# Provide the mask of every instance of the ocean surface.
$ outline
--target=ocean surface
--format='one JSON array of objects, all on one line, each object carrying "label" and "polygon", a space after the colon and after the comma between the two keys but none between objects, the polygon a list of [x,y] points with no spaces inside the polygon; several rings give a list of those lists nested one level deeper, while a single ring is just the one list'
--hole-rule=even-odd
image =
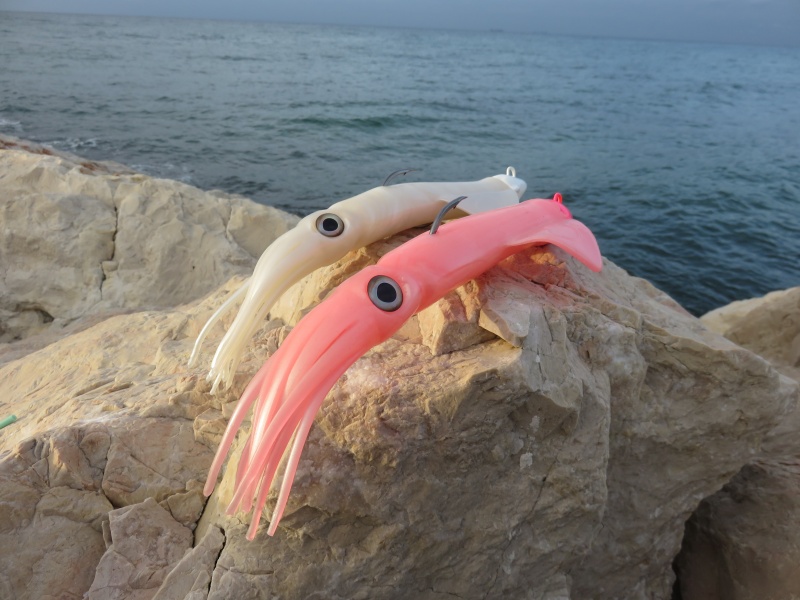
[{"label": "ocean surface", "polygon": [[418,168],[404,181],[471,180],[502,172],[511,164],[528,183],[527,197],[547,197],[560,190],[575,216],[593,228],[604,254],[633,274],[647,278],[697,315],[734,300],[800,284],[800,49],[550,36],[546,35],[14,13],[0,12],[0,131],[95,159],[116,160],[149,174],[244,195],[302,215],[380,184],[389,173],[401,168]]}]

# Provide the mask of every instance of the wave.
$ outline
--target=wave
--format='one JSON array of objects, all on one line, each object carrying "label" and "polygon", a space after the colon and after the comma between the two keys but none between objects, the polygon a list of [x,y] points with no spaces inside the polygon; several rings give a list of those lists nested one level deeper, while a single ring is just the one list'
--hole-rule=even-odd
[{"label": "wave", "polygon": [[98,138],[88,138],[84,139],[80,138],[67,138],[63,139],[44,142],[44,144],[57,148],[65,148],[73,151],[78,150],[84,150],[90,148],[98,148]]},{"label": "wave", "polygon": [[243,61],[264,62],[266,59],[262,57],[246,56],[228,55],[224,55],[217,58],[223,61],[239,62]]},{"label": "wave", "polygon": [[4,130],[18,133],[23,131],[23,128],[21,122],[8,119],[0,117],[0,131]]},{"label": "wave", "polygon": [[159,165],[155,165],[143,163],[129,165],[134,170],[140,172],[155,178],[167,178],[191,185],[194,179],[190,167],[177,165],[167,162]]},{"label": "wave", "polygon": [[346,118],[342,117],[319,117],[315,116],[295,118],[287,120],[291,124],[309,125],[324,128],[340,128],[360,130],[371,130],[395,127],[399,128],[438,121],[437,119],[415,115],[387,115],[385,116],[359,117]]},{"label": "wave", "polygon": [[372,129],[386,127],[390,126],[394,123],[395,119],[391,117],[361,117],[353,118],[323,117],[303,117],[290,120],[295,123],[325,127],[338,127],[362,129]]},{"label": "wave", "polygon": [[213,182],[211,187],[220,189],[228,192],[242,195],[248,197],[258,196],[273,191],[273,187],[269,182],[263,181],[257,181],[235,175],[230,175],[221,178]]}]

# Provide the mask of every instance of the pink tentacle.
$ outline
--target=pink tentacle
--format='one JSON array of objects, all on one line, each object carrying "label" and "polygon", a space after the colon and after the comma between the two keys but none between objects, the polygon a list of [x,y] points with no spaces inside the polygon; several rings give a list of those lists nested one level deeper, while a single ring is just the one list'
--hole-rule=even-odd
[{"label": "pink tentacle", "polygon": [[270,367],[268,361],[258,372],[248,385],[238,402],[224,433],[218,449],[213,460],[204,489],[204,493],[207,497],[213,492],[219,473],[237,433],[249,410],[258,397],[257,391],[264,379],[268,377]]},{"label": "pink tentacle", "polygon": [[[259,448],[266,437],[266,433],[281,407],[286,404],[288,398],[293,397],[293,390],[306,379],[310,371],[315,368],[321,356],[325,356],[337,338],[336,334],[342,327],[341,321],[331,321],[324,315],[312,311],[304,319],[301,325],[295,328],[284,343],[269,360],[275,367],[269,378],[264,380],[261,389],[260,398],[265,399],[259,402],[251,431],[254,441],[250,447],[248,465],[254,461]],[[314,346],[314,339],[330,340],[323,346]],[[338,377],[336,376],[326,390],[330,388]],[[354,322],[358,319],[353,314],[350,319]]]},{"label": "pink tentacle", "polygon": [[292,436],[297,432],[291,431],[287,437],[283,437],[273,449],[273,454],[270,458],[269,465],[262,478],[259,485],[258,495],[248,531],[247,536],[250,540],[254,539],[263,513],[269,491],[272,489],[279,466],[288,453],[289,444]]},{"label": "pink tentacle", "polygon": [[258,396],[263,399],[256,408],[250,437],[254,440],[249,449],[248,464],[255,458],[255,448],[260,442],[267,427],[271,423],[282,404],[282,400],[285,395],[286,383],[289,374],[289,370],[297,359],[296,352],[291,354],[287,351],[288,356],[275,354],[269,359],[275,366],[273,376],[264,380]]},{"label": "pink tentacle", "polygon": [[251,434],[247,439],[244,447],[240,456],[239,463],[237,466],[234,483],[234,489],[238,486],[248,467],[249,463],[249,454],[253,439]]},{"label": "pink tentacle", "polygon": [[255,480],[258,486],[252,486],[252,490],[244,495],[243,500],[237,507],[244,512],[249,512],[253,505],[253,501],[257,494],[260,499],[263,491],[264,502],[279,467],[284,449],[290,443],[293,430],[286,428],[281,432],[279,440],[270,452],[269,459],[259,478]]},{"label": "pink tentacle", "polygon": [[307,346],[309,339],[315,334],[317,327],[296,329],[289,333],[295,343],[284,343],[269,360],[274,365],[272,374],[268,379],[264,379],[258,397],[268,400],[259,403],[254,416],[251,434],[254,438],[254,442],[250,448],[248,464],[254,459],[255,449],[263,438],[264,433],[282,404],[282,400],[286,397],[287,386],[291,385],[290,379],[300,366],[304,364],[303,354],[307,352]]},{"label": "pink tentacle", "polygon": [[[265,432],[255,451],[255,459],[249,466],[248,471],[235,494],[234,499],[237,505],[245,495],[253,493],[255,485],[268,460],[273,448],[280,440],[282,431],[286,428],[293,432],[309,408],[315,404],[319,407],[321,401],[317,399],[320,394],[324,398],[344,371],[354,362],[357,355],[333,353],[323,355],[314,366],[313,370],[303,370],[305,375],[298,385],[286,396],[283,404]],[[323,378],[319,378],[320,373],[325,374]]]},{"label": "pink tentacle", "polygon": [[284,475],[278,498],[270,522],[268,535],[273,536],[284,512],[295,476],[300,458],[311,427],[322,402],[325,398],[325,394],[321,394],[319,398],[307,408],[306,412],[297,430],[289,457],[284,471]]},{"label": "pink tentacle", "polygon": [[[276,470],[280,459],[290,441],[292,434],[301,418],[297,414],[303,406],[285,404],[276,414],[254,454],[254,459],[248,466],[236,488],[231,503],[232,507],[245,506],[250,507],[249,501],[256,493],[256,487],[265,474],[274,468]],[[274,478],[274,469],[270,476]]]}]

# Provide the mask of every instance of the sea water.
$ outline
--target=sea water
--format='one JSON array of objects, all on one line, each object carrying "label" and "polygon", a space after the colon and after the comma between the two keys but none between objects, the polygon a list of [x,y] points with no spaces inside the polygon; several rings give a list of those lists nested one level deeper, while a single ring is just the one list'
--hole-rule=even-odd
[{"label": "sea water", "polygon": [[0,132],[44,143],[94,159],[113,159],[149,174],[244,195],[302,215],[375,186],[397,168],[417,168],[405,181],[472,180],[514,168],[529,183],[527,197],[546,197],[561,191],[575,216],[593,228],[604,254],[633,274],[647,278],[697,314],[734,300],[800,284],[800,49],[567,37],[497,32],[471,32],[0,12]]}]

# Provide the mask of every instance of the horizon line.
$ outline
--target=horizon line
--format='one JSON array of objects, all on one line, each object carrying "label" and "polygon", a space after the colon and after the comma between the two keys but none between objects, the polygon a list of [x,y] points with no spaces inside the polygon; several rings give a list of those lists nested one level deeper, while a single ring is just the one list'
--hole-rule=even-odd
[{"label": "horizon line", "polygon": [[800,48],[800,41],[796,44],[748,42],[716,41],[691,38],[643,37],[594,33],[568,33],[548,31],[515,30],[495,27],[482,28],[460,27],[435,27],[365,23],[358,23],[274,20],[263,18],[231,18],[176,15],[164,15],[117,13],[73,12],[55,12],[43,10],[13,10],[0,7],[0,13],[40,15],[131,18],[154,19],[166,19],[186,21],[213,21],[233,23],[269,24],[299,26],[321,26],[386,29],[452,32],[468,32],[525,35],[618,41],[627,41],[665,43],[677,43],[711,45],[795,49]]}]

